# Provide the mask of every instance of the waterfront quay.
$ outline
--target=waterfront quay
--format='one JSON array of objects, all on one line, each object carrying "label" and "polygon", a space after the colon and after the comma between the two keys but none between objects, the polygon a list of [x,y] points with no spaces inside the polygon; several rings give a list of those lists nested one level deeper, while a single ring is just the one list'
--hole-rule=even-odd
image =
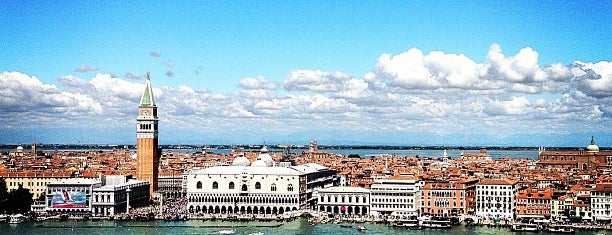
[{"label": "waterfront quay", "polygon": [[[75,221],[52,221],[28,222],[16,225],[0,224],[0,234],[46,234],[51,235],[71,233],[88,234],[94,235],[101,234],[107,235],[112,234],[149,234],[153,235],[162,234],[218,234],[222,231],[233,230],[237,234],[244,235],[262,233],[267,235],[300,234],[308,235],[313,234],[364,234],[355,228],[362,225],[366,229],[365,234],[411,234],[422,235],[445,234],[517,234],[508,227],[496,226],[473,226],[459,225],[446,229],[434,229],[426,228],[418,230],[392,226],[388,224],[368,222],[360,223],[347,222],[341,223],[328,222],[311,225],[307,218],[300,217],[293,220],[280,222],[274,221],[270,222],[250,221],[207,220],[193,219],[185,221],[171,221],[157,220],[142,222],[135,221],[101,220]],[[610,234],[610,231],[598,230],[576,230],[574,234]],[[536,234],[557,234],[552,232],[542,231]]]}]

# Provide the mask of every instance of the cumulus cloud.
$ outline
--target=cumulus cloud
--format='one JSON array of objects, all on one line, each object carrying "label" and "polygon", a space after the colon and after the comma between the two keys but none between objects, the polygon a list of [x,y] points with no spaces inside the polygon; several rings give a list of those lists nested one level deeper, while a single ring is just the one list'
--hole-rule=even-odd
[{"label": "cumulus cloud", "polygon": [[252,90],[276,90],[277,88],[276,84],[265,79],[261,76],[257,76],[256,78],[245,78],[241,80],[240,79],[239,87],[243,89]]},{"label": "cumulus cloud", "polygon": [[[612,63],[604,61],[594,63],[577,61],[568,65],[558,63],[541,66],[536,49],[526,47],[512,55],[505,55],[498,44],[482,51],[488,56],[484,62],[477,62],[465,55],[434,51],[425,53],[415,47],[397,55],[383,54],[378,58],[373,58],[371,71],[360,77],[343,72],[301,69],[290,71],[284,80],[279,82],[269,80],[261,76],[243,78],[236,84],[238,91],[227,93],[215,93],[202,88],[187,85],[167,86],[154,86],[154,92],[164,124],[171,128],[223,133],[253,131],[272,131],[280,135],[298,131],[351,131],[397,133],[469,133],[499,135],[521,132],[559,133],[578,128],[583,131],[609,132],[612,125]],[[100,125],[111,122],[132,124],[144,84],[135,80],[141,74],[127,73],[121,78],[102,73],[82,78],[72,75],[63,76],[55,84],[42,82],[37,77],[17,72],[3,72],[0,76],[0,125]],[[168,59],[164,67],[173,75],[174,62]]]},{"label": "cumulus cloud", "polygon": [[351,76],[345,73],[339,72],[325,72],[318,70],[295,70],[290,73],[288,78],[284,82],[284,89],[291,91],[303,91],[324,92],[337,91],[339,86],[342,82],[351,78]]},{"label": "cumulus cloud", "polygon": [[94,72],[99,70],[99,68],[98,66],[94,66],[84,65],[79,67],[74,70],[76,72],[84,73],[85,72]]}]

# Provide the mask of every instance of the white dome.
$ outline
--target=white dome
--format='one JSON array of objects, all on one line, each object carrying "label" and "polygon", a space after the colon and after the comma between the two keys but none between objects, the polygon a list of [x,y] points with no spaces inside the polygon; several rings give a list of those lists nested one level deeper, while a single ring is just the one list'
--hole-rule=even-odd
[{"label": "white dome", "polygon": [[232,161],[232,166],[249,166],[251,163],[245,156],[241,155],[239,156],[234,158],[233,163]]},{"label": "white dome", "polygon": [[262,153],[257,157],[256,161],[257,160],[263,161],[266,165],[267,166],[273,166],[274,162],[273,158],[267,153]]},{"label": "white dome", "polygon": [[20,150],[22,150],[25,149],[21,146],[19,146],[15,149]]},{"label": "white dome", "polygon": [[593,137],[592,138],[591,142],[586,148],[587,152],[599,152],[599,148],[596,144]]},{"label": "white dome", "polygon": [[267,165],[265,161],[261,160],[257,160],[255,161],[250,165],[253,167],[267,167]]}]

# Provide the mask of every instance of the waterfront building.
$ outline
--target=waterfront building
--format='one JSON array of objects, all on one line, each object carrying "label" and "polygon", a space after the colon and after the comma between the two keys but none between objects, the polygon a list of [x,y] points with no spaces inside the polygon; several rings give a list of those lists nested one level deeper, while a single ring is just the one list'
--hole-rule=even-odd
[{"label": "waterfront building", "polygon": [[[46,194],[47,185],[51,183],[55,183],[63,179],[71,178],[71,174],[66,174],[62,171],[57,174],[46,172],[42,173],[29,171],[22,171],[13,173],[9,172],[5,174],[0,174],[0,177],[4,178],[9,192],[18,189],[19,185],[21,185],[32,193],[33,199],[35,200]],[[95,179],[92,177],[85,177],[88,179]]]},{"label": "waterfront building", "polygon": [[93,189],[101,186],[102,184],[99,180],[80,178],[68,178],[47,185],[46,196],[46,210],[48,213],[65,214],[74,214],[89,215],[92,211],[92,201]]},{"label": "waterfront building", "polygon": [[517,194],[516,218],[550,218],[551,214],[551,207],[552,201],[553,189],[550,188],[546,189],[529,188],[519,191]]},{"label": "waterfront building", "polygon": [[598,146],[597,146],[593,137],[592,138],[590,143],[585,149],[573,150],[551,150],[541,149],[539,152],[537,165],[542,168],[552,167],[557,168],[562,168],[567,170],[576,169],[583,171],[593,170],[612,167],[612,151],[600,151]]},{"label": "waterfront building", "polygon": [[509,179],[483,179],[477,184],[476,191],[477,204],[476,209],[476,215],[488,218],[498,218],[513,219],[515,210],[515,200],[518,189],[517,182]]},{"label": "waterfront building", "polygon": [[426,181],[421,193],[421,213],[424,214],[438,216],[453,216],[462,215],[470,213],[474,213],[474,208],[476,205],[476,187],[478,180],[474,178],[466,178],[468,179],[449,180]]},{"label": "waterfront building", "polygon": [[460,160],[466,163],[477,162],[485,162],[492,161],[492,157],[486,152],[486,147],[481,147],[479,152],[477,153],[466,153],[462,152],[460,158]]},{"label": "waterfront building", "polygon": [[377,179],[374,184],[371,185],[370,194],[371,214],[376,216],[379,215],[389,215],[393,214],[398,215],[415,216],[419,216],[419,213],[421,205],[421,196],[420,192],[422,187],[422,182],[416,178],[407,176],[395,175],[387,179]]},{"label": "waterfront building", "polygon": [[299,171],[306,176],[306,187],[305,191],[307,200],[306,203],[308,208],[313,209],[317,209],[317,203],[319,198],[318,193],[319,190],[339,185],[340,179],[336,171],[315,163],[307,163],[302,165],[294,166],[290,166],[291,168]]},{"label": "waterfront building", "polygon": [[351,215],[368,215],[370,211],[370,190],[359,187],[331,187],[318,190],[318,210],[332,214]]},{"label": "waterfront building", "polygon": [[567,219],[571,216],[575,215],[576,213],[576,209],[574,205],[574,198],[572,195],[568,194],[567,195],[563,195],[557,198],[553,198],[551,208],[551,219],[559,221],[562,220]]},{"label": "waterfront building", "polygon": [[138,179],[150,182],[150,195],[157,191],[158,183],[159,161],[161,151],[158,146],[158,119],[157,108],[150,79],[150,74],[147,72],[146,79],[145,89],[142,94],[139,106],[137,121],[137,157],[136,176]]},{"label": "waterfront building", "polygon": [[612,221],[612,183],[599,183],[601,184],[596,184],[595,188],[591,192],[591,206],[592,216],[594,221]]},{"label": "waterfront building", "polygon": [[129,208],[135,208],[145,206],[149,204],[150,194],[150,182],[134,179],[130,176],[120,176],[102,176],[102,186],[93,189],[92,204],[92,215],[101,216],[112,216],[121,213],[127,212]]},{"label": "waterfront building", "polygon": [[199,170],[195,170],[187,175],[187,189],[188,209],[191,213],[218,214],[244,214],[263,215],[282,214],[286,212],[307,208],[311,200],[308,186],[312,190],[333,185],[327,168],[316,164],[310,164],[305,166],[285,167],[275,166],[275,162],[264,147],[254,162],[250,162],[245,156],[240,155],[233,160],[231,166],[212,166]]}]

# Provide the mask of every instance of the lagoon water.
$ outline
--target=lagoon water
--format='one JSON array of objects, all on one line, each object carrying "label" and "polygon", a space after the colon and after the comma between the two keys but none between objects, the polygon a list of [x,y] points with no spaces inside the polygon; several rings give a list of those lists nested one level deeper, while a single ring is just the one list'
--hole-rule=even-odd
[{"label": "lagoon water", "polygon": [[[140,222],[100,221],[69,221],[57,222],[51,221],[33,222],[11,225],[4,223],[0,224],[0,234],[31,235],[37,234],[46,235],[60,235],[73,234],[96,235],[130,234],[149,235],[174,234],[210,235],[219,234],[220,230],[234,228],[237,235],[247,235],[251,233],[262,232],[267,235],[291,235],[296,234],[310,235],[323,234],[327,235],[344,234],[404,234],[427,235],[461,234],[490,235],[521,234],[533,234],[535,233],[513,233],[508,228],[477,226],[457,226],[452,229],[433,229],[413,230],[392,227],[385,224],[375,224],[367,223],[357,224],[368,228],[365,233],[358,232],[355,228],[348,228],[342,227],[337,224],[319,224],[311,227],[305,218],[300,218],[290,222],[284,222],[280,227],[274,227],[280,222],[237,222],[203,221],[194,220],[183,222],[168,222],[162,221]],[[587,232],[578,232],[575,234],[606,234],[606,231],[589,231]],[[543,232],[535,234],[550,234]]]}]

